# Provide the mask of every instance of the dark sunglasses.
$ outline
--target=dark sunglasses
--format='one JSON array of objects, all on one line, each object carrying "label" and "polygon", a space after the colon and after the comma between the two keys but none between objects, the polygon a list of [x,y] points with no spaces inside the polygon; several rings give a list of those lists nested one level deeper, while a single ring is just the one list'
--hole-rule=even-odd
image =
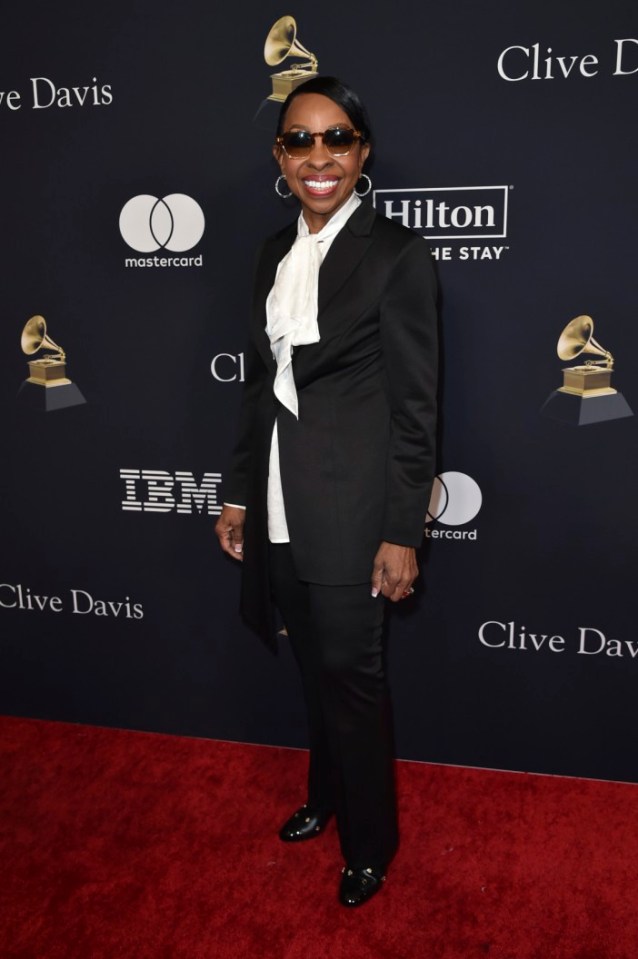
[{"label": "dark sunglasses", "polygon": [[321,132],[314,133],[304,130],[291,130],[276,138],[275,143],[282,147],[288,158],[299,159],[307,158],[311,153],[314,147],[316,137],[320,137],[328,153],[333,157],[339,157],[348,155],[357,141],[362,139],[362,134],[348,127],[334,127]]}]

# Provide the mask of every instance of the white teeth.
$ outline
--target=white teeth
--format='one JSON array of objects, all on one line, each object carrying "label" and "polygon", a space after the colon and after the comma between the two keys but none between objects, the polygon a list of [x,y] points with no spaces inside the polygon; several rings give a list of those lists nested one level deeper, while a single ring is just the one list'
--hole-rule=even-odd
[{"label": "white teeth", "polygon": [[309,188],[316,190],[320,190],[327,191],[334,188],[337,184],[338,180],[330,181],[316,181],[308,179],[304,181]]}]

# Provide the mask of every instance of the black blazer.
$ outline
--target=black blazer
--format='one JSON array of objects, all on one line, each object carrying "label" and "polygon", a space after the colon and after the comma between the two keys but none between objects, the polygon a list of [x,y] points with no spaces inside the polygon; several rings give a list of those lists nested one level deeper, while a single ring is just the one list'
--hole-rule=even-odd
[{"label": "black blazer", "polygon": [[264,243],[256,270],[250,339],[245,358],[245,380],[238,440],[224,488],[224,500],[246,505],[242,611],[247,621],[269,641],[273,631],[268,578],[266,493],[271,435],[277,417],[282,485],[294,561],[300,579],[326,585],[355,584],[370,580],[373,559],[381,541],[417,547],[421,542],[434,471],[437,349],[436,284],[431,255],[423,238],[379,214],[365,201],[352,215],[333,242],[320,269],[318,294],[320,342],[293,349],[293,369],[299,401],[299,420],[277,401],[272,391],[276,368],[266,331],[265,301],[274,281],[277,266],[296,238],[296,221]]}]

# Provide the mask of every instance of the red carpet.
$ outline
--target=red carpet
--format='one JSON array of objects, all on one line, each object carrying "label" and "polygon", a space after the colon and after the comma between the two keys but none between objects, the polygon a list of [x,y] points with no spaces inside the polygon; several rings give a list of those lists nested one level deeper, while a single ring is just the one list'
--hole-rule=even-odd
[{"label": "red carpet", "polygon": [[334,826],[316,840],[298,845],[282,844],[275,835],[278,825],[304,797],[305,752],[8,718],[0,720],[0,847],[3,877],[0,905],[0,959],[361,959],[634,959],[638,954],[638,920],[636,916],[638,790],[637,786],[403,763],[398,764],[403,844],[382,893],[360,910],[346,910],[335,901],[341,862]]}]

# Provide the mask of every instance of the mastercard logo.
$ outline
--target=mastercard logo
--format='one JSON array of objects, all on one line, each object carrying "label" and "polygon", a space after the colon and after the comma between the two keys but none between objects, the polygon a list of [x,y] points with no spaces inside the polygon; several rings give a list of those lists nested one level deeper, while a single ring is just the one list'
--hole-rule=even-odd
[{"label": "mastercard logo", "polygon": [[202,209],[196,201],[185,194],[176,193],[161,198],[144,194],[133,197],[122,208],[119,219],[119,228],[124,241],[134,250],[144,253],[151,253],[163,249],[173,252],[182,252],[192,249],[200,240],[205,230],[205,219]]}]

